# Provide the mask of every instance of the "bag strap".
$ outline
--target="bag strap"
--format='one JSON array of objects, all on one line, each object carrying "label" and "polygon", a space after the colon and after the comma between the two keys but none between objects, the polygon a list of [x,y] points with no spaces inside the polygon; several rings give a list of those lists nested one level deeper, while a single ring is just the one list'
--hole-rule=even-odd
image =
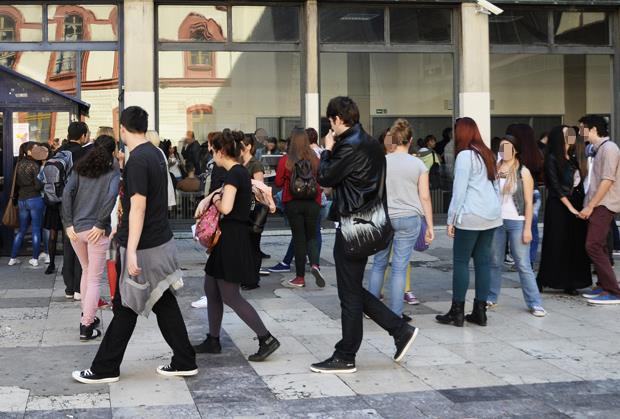
[{"label": "bag strap", "polygon": [[18,161],[14,169],[13,179],[12,184],[10,198],[12,201],[14,198],[16,184],[16,180],[17,170],[20,162]]}]

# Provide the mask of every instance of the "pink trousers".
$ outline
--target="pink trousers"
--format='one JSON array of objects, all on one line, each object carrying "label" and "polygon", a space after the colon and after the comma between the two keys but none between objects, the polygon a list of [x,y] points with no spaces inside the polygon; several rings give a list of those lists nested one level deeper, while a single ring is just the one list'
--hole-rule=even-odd
[{"label": "pink trousers", "polygon": [[82,268],[81,285],[80,283],[82,313],[81,324],[88,326],[93,322],[98,307],[98,303],[100,296],[100,283],[103,277],[106,263],[106,255],[109,245],[109,237],[101,237],[96,244],[89,243],[87,238],[89,231],[77,233],[78,240],[71,242]]}]

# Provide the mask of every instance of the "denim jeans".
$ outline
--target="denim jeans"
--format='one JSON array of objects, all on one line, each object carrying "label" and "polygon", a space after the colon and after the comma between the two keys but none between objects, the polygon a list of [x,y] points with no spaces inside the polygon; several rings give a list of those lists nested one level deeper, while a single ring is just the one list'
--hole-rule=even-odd
[{"label": "denim jeans", "polygon": [[37,259],[39,255],[41,242],[43,217],[45,209],[45,205],[42,196],[35,197],[18,201],[19,219],[19,228],[14,238],[11,257],[16,258],[21,247],[29,226],[32,225],[32,243],[33,251],[32,258]]},{"label": "denim jeans", "polygon": [[533,206],[532,233],[532,241],[530,245],[530,261],[532,265],[536,262],[539,243],[540,242],[538,226],[539,214],[542,203],[540,191],[538,189],[534,189],[533,198]]},{"label": "denim jeans", "polygon": [[405,291],[407,267],[421,228],[421,218],[417,216],[406,217],[391,219],[391,223],[394,230],[394,239],[387,248],[381,251],[374,256],[373,265],[369,282],[369,290],[374,296],[378,298],[383,287],[385,272],[388,265],[391,251],[393,250],[391,270],[389,280],[390,283],[389,292],[390,299],[389,306],[392,311],[401,317],[404,304],[403,295]]},{"label": "denim jeans", "polygon": [[523,243],[522,239],[523,233],[524,221],[520,220],[504,220],[503,225],[497,228],[495,232],[493,244],[493,253],[491,261],[491,284],[488,298],[487,300],[496,304],[501,290],[504,251],[504,247],[507,237],[510,243],[511,252],[518,272],[524,299],[528,308],[541,307],[542,303],[534,272],[531,266],[529,255],[530,246]]},{"label": "denim jeans", "polygon": [[[474,261],[475,279],[475,298],[480,301],[487,301],[490,283],[490,263],[493,239],[495,228],[487,230],[467,230],[455,228],[455,234],[453,248],[453,300],[457,302],[464,302],[469,284],[469,262],[472,257]],[[502,244],[502,254],[504,251],[506,245]]]}]

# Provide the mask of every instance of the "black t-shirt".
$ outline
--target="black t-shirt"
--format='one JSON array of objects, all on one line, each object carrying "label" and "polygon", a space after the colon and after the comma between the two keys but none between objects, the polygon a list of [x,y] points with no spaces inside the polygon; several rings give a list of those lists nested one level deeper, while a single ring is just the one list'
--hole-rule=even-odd
[{"label": "black t-shirt", "polygon": [[92,147],[86,146],[88,147],[84,147],[76,142],[68,142],[59,148],[56,152],[64,151],[68,151],[72,153],[72,162],[74,167],[78,161],[82,158],[90,151]]},{"label": "black t-shirt", "polygon": [[129,215],[131,207],[131,197],[137,193],[146,197],[146,207],[143,231],[137,249],[147,249],[159,246],[171,240],[173,236],[168,220],[168,201],[167,192],[168,171],[167,164],[160,150],[149,142],[136,147],[131,153],[123,173],[123,192],[121,196],[121,202],[123,213],[118,229],[118,238],[122,246],[126,248],[128,239]]},{"label": "black t-shirt", "polygon": [[251,180],[248,171],[244,166],[237,164],[228,171],[224,180],[224,185],[230,184],[236,187],[237,189],[232,211],[223,217],[224,220],[233,220],[243,222],[249,222],[249,216],[251,204],[251,197],[252,193]]},{"label": "black t-shirt", "polygon": [[227,175],[227,171],[222,167],[220,167],[215,164],[213,167],[211,174],[211,181],[209,190],[209,194],[222,186],[225,179]]}]

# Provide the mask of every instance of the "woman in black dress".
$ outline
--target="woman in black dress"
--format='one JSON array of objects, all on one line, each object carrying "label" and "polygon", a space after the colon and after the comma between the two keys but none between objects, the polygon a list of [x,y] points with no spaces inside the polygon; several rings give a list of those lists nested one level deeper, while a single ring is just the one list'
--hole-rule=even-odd
[{"label": "woman in black dress", "polygon": [[199,216],[207,209],[212,197],[215,205],[221,214],[220,223],[221,235],[217,244],[212,251],[205,266],[205,292],[208,302],[209,332],[205,341],[195,347],[197,353],[221,353],[221,346],[219,341],[224,303],[233,309],[237,314],[258,336],[259,348],[257,352],[249,357],[249,361],[263,361],[280,346],[278,340],[270,334],[255,310],[240,294],[240,286],[254,280],[255,260],[255,251],[250,239],[249,219],[252,195],[251,181],[249,173],[245,167],[238,163],[241,147],[242,136],[235,135],[228,128],[214,137],[212,144],[216,164],[227,171],[222,187],[201,201],[195,215]]},{"label": "woman in black dress", "polygon": [[548,195],[546,203],[541,260],[537,281],[541,290],[545,287],[564,290],[568,295],[577,295],[577,289],[589,287],[592,283],[590,264],[585,248],[587,222],[577,217],[582,208],[585,195],[583,184],[588,168],[580,168],[576,160],[569,156],[569,148],[575,144],[577,135],[574,129],[566,126],[557,126],[549,132],[544,165]]}]

